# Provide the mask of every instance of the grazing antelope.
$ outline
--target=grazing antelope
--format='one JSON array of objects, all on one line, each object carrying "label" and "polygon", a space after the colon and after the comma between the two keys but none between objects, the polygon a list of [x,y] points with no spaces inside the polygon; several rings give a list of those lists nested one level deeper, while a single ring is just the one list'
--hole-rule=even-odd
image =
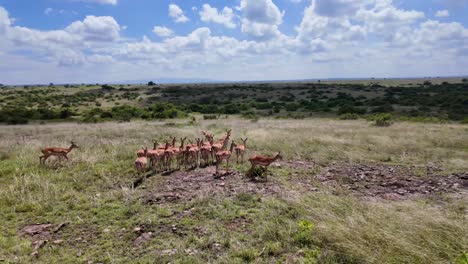
[{"label": "grazing antelope", "polygon": [[146,146],[145,148],[141,149],[143,150],[143,154],[141,157],[137,157],[137,158],[134,163],[135,165],[136,171],[137,169],[138,174],[141,174],[145,172],[147,164],[147,158],[148,150]]},{"label": "grazing antelope", "polygon": [[281,153],[279,152],[273,157],[269,157],[258,155],[252,156],[252,157],[248,159],[252,166],[252,170],[256,165],[261,166],[265,168],[266,170],[269,165],[277,160],[281,160],[282,158]]},{"label": "grazing antelope", "polygon": [[229,165],[229,161],[233,150],[236,145],[234,141],[232,141],[230,148],[230,150],[222,150],[217,152],[215,156],[216,156],[216,174],[218,173],[219,165],[223,162],[221,161],[226,160],[226,171],[228,171]]},{"label": "grazing antelope", "polygon": [[241,163],[244,163],[244,156],[246,147],[246,143],[248,139],[249,138],[243,139],[241,137],[241,141],[244,143],[241,145],[237,145],[235,148],[236,155],[237,161],[238,164],[239,162],[239,157],[241,157]]},{"label": "grazing antelope", "polygon": [[67,155],[75,148],[79,148],[72,140],[71,145],[69,148],[65,148],[51,147],[42,149],[41,151],[43,154],[43,156],[40,156],[40,164],[45,164],[46,160],[51,156],[58,156],[60,161],[62,157],[66,157],[65,158],[67,161],[68,159]]}]

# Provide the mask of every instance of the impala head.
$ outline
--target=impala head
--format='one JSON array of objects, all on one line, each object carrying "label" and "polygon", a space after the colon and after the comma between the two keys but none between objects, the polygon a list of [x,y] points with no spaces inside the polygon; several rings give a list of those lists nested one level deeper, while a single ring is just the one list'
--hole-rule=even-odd
[{"label": "impala head", "polygon": [[144,157],[148,156],[147,155],[148,150],[147,146],[143,147],[142,148],[144,152],[143,158]]},{"label": "impala head", "polygon": [[71,143],[71,147],[70,145],[71,150],[73,148],[79,148],[78,144],[77,146],[72,140]]},{"label": "impala head", "polygon": [[243,145],[246,145],[246,143],[248,139],[248,138],[243,139],[241,138],[240,138],[243,143]]},{"label": "impala head", "polygon": [[156,150],[157,148],[158,142],[155,140],[153,140],[153,149]]}]

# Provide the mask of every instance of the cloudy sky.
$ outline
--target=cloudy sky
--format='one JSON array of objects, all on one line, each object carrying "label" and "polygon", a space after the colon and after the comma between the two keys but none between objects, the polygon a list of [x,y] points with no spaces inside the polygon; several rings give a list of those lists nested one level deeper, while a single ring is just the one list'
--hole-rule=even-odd
[{"label": "cloudy sky", "polygon": [[441,76],[468,75],[468,0],[229,0],[26,0],[0,0],[0,84],[108,82],[163,78],[234,80],[266,80],[320,78]]}]

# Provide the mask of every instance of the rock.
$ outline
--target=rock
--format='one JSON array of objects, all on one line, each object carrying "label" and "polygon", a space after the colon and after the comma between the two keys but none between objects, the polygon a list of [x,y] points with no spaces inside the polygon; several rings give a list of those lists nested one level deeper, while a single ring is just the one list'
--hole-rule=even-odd
[{"label": "rock", "polygon": [[33,236],[39,233],[41,233],[48,229],[53,225],[51,224],[36,224],[32,225],[28,225],[24,227],[19,231],[20,235],[28,235]]},{"label": "rock", "polygon": [[175,255],[177,253],[177,249],[166,249],[168,250],[163,250],[161,251],[161,255],[165,255],[170,256]]},{"label": "rock", "polygon": [[105,233],[109,233],[111,230],[108,228],[106,228],[102,231]]},{"label": "rock", "polygon": [[58,240],[54,240],[53,243],[54,244],[60,244],[64,241],[59,239]]},{"label": "rock", "polygon": [[145,242],[151,239],[152,235],[152,232],[147,232],[140,235],[140,236],[133,241],[133,246],[137,247],[138,246],[139,246]]},{"label": "rock", "polygon": [[212,245],[215,250],[221,251],[222,249],[222,248],[221,244],[217,243],[215,243]]},{"label": "rock", "polygon": [[132,230],[135,232],[139,232],[143,229],[140,227],[136,227]]}]

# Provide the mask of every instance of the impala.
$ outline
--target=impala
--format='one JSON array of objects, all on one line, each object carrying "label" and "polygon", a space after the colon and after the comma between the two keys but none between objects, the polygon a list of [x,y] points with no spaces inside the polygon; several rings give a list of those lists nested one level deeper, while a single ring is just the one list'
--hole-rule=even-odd
[{"label": "impala", "polygon": [[249,138],[243,139],[241,137],[241,141],[244,143],[241,145],[239,145],[235,147],[236,156],[237,160],[237,163],[239,163],[239,157],[241,157],[241,163],[244,163],[244,156],[246,147],[246,143],[248,139]]},{"label": "impala", "polygon": [[223,162],[221,161],[226,160],[226,172],[228,172],[229,166],[229,161],[233,150],[236,145],[234,141],[232,141],[230,148],[230,150],[222,150],[217,152],[215,156],[216,156],[216,173],[218,173],[219,165]]},{"label": "impala", "polygon": [[40,156],[40,164],[45,164],[46,160],[51,156],[55,156],[59,157],[59,161],[63,157],[68,160],[68,159],[67,155],[75,148],[79,148],[72,140],[71,145],[69,148],[65,148],[51,147],[42,149],[41,151],[43,154],[43,156]]},{"label": "impala", "polygon": [[143,154],[141,157],[137,157],[137,158],[134,163],[135,165],[136,171],[137,169],[138,174],[142,174],[146,169],[147,163],[147,158],[148,150],[146,146],[144,149],[143,147]]},{"label": "impala", "polygon": [[250,164],[251,162],[252,168],[253,168],[258,165],[259,166],[263,166],[266,170],[268,166],[277,160],[281,160],[282,158],[281,153],[279,152],[273,157],[269,157],[258,155],[253,156],[250,158],[249,159]]}]

